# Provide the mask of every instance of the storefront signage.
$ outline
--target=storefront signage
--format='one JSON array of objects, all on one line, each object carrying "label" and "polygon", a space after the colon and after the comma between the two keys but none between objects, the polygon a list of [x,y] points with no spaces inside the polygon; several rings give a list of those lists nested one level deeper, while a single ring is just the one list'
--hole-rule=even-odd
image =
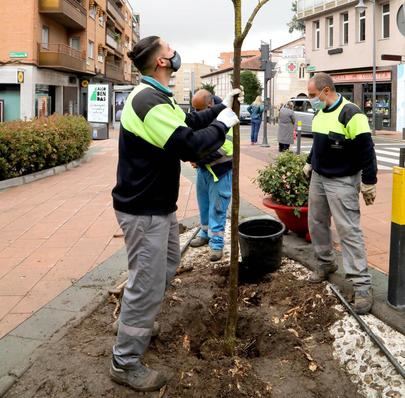
[{"label": "storefront signage", "polygon": [[[373,72],[365,72],[363,73],[355,73],[336,75],[332,76],[335,83],[350,82],[373,82]],[[391,81],[391,71],[380,71],[376,73],[376,81]]]},{"label": "storefront signage", "polygon": [[9,52],[9,57],[12,58],[26,58],[28,57],[28,53],[26,52],[16,52],[12,51],[14,52]]},{"label": "storefront signage", "polygon": [[108,115],[109,113],[109,86],[105,84],[90,84],[88,87],[88,121],[91,122],[108,123],[109,119]]},{"label": "storefront signage", "polygon": [[287,48],[282,50],[282,57],[285,58],[291,58],[289,59],[296,58],[304,58],[305,54],[303,45],[299,47],[291,48]]},{"label": "storefront signage", "polygon": [[314,65],[311,65],[307,66],[307,71],[310,72],[314,72],[316,71],[316,67]]}]

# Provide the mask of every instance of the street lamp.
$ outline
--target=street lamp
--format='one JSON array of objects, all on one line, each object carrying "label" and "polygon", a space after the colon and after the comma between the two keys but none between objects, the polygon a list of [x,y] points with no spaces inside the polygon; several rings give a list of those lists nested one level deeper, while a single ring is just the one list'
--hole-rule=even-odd
[{"label": "street lamp", "polygon": [[[376,123],[376,33],[376,0],[369,0],[373,5],[373,11],[372,9],[373,15],[372,30],[373,52],[373,62],[372,77],[373,81],[372,98],[372,134],[375,135]],[[367,7],[364,3],[364,0],[359,0],[358,4],[354,7],[361,13],[367,9]]]}]

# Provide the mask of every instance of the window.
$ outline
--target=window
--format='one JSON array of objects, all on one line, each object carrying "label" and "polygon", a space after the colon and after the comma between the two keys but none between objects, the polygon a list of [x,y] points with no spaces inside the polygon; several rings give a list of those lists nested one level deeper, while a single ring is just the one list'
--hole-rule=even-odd
[{"label": "window", "polygon": [[89,14],[92,19],[95,19],[96,18],[97,10],[95,5],[93,4],[91,7],[90,5]]},{"label": "window", "polygon": [[49,28],[47,26],[43,26],[42,29],[42,47],[44,48],[48,48],[49,40]]},{"label": "window", "polygon": [[305,72],[306,66],[305,64],[301,64],[299,68],[299,79],[305,79]]},{"label": "window", "polygon": [[319,49],[320,47],[320,22],[315,20],[313,28],[314,32],[314,49]]},{"label": "window", "polygon": [[90,40],[88,42],[88,58],[94,59],[94,42]]},{"label": "window", "polygon": [[327,20],[327,47],[333,47],[333,17],[329,17],[325,20]]},{"label": "window", "polygon": [[359,42],[365,41],[366,33],[366,16],[365,11],[363,11],[359,13],[359,39],[358,37]]},{"label": "window", "polygon": [[382,5],[382,38],[389,38],[390,36],[390,8],[389,3]]},{"label": "window", "polygon": [[342,24],[341,31],[342,36],[341,39],[341,43],[342,45],[346,45],[348,44],[349,30],[349,17],[348,13],[345,13],[341,14],[341,20]]},{"label": "window", "polygon": [[80,50],[80,37],[70,37],[69,43],[71,48],[75,49],[76,50]]}]

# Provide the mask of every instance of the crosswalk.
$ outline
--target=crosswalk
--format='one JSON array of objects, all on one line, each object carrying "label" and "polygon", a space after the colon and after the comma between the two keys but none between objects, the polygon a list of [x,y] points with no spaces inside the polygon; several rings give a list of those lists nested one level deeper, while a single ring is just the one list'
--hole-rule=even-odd
[{"label": "crosswalk", "polygon": [[[400,148],[405,146],[399,142],[398,144],[392,143],[393,144],[387,143],[375,143],[375,149],[377,158],[378,168],[380,170],[391,170],[393,166],[398,166],[399,160]],[[301,145],[301,153],[310,153],[311,145],[306,144]],[[292,148],[293,151],[297,150],[295,144]]]}]

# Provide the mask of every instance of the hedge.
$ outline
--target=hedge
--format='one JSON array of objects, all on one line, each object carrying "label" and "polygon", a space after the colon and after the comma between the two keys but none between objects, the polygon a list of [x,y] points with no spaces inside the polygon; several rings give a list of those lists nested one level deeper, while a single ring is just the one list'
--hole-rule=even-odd
[{"label": "hedge", "polygon": [[70,162],[83,156],[90,144],[91,138],[89,125],[82,116],[62,116],[56,114],[46,118],[40,118],[29,121],[15,121],[0,123],[0,180],[12,178],[28,174]]}]

